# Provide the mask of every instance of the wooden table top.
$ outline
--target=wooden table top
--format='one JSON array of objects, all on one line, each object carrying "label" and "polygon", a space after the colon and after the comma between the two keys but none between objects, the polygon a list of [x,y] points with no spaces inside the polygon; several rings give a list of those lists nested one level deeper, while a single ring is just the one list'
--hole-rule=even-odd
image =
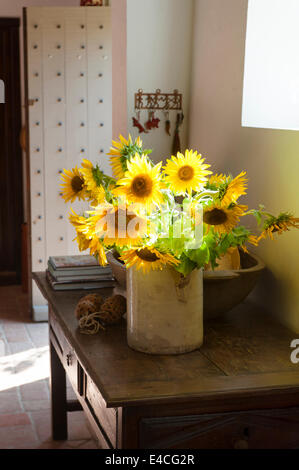
[{"label": "wooden table top", "polygon": [[[217,396],[221,398],[243,395],[266,394],[273,390],[282,391],[286,389],[299,392],[299,364],[293,364],[290,360],[291,349],[289,343],[298,336],[252,304],[247,301],[227,314],[217,319],[204,322],[204,344],[199,350],[186,354],[174,356],[157,356],[140,353],[129,348],[126,339],[126,320],[117,326],[109,327],[95,335],[86,335],[79,332],[77,320],[74,313],[77,302],[88,291],[65,291],[59,292],[52,290],[46,279],[45,272],[34,273],[33,277],[41,291],[48,301],[66,337],[74,349],[83,367],[100,390],[108,407],[142,405],[142,403],[153,404],[194,401],[202,397],[208,398]],[[99,293],[105,297],[112,295],[113,289],[101,289]]]}]

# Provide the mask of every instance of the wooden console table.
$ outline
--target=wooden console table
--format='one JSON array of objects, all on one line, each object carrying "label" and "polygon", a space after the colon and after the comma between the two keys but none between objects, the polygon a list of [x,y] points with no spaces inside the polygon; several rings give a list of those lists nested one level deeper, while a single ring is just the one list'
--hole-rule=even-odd
[{"label": "wooden console table", "polygon": [[[126,322],[92,336],[79,333],[74,311],[77,302],[87,291],[54,292],[48,284],[44,273],[35,273],[34,278],[49,303],[49,313],[51,369],[52,425],[54,439],[67,439],[67,412],[78,408],[77,403],[68,403],[66,397],[66,378],[67,374],[80,403],[96,433],[101,446],[105,448],[197,448],[201,449],[226,448],[299,448],[299,366],[290,361],[291,341],[296,335],[247,303],[218,319],[205,323],[204,344],[200,350],[180,356],[153,356],[135,352],[128,347],[126,341]],[[101,290],[104,297],[112,294],[112,289]]]}]

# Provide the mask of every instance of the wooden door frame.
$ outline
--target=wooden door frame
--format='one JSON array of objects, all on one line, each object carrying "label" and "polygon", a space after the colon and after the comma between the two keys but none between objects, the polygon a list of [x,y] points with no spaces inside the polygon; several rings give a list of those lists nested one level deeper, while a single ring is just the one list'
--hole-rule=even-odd
[{"label": "wooden door frame", "polygon": [[[19,203],[16,206],[16,211],[15,215],[20,225],[19,230],[18,256],[20,261],[16,267],[16,276],[11,278],[13,282],[21,282],[22,270],[22,241],[21,230],[24,218],[24,209],[23,204],[24,204],[23,181],[23,165],[22,152],[21,147],[18,152],[19,139],[16,140],[15,145],[16,154],[15,156],[16,160],[15,162],[17,179],[20,183],[20,187],[16,188]],[[21,99],[21,77],[20,58],[21,54],[20,45],[20,18],[16,17],[0,17],[0,28],[9,30],[14,28],[18,33],[18,41],[17,58],[12,70],[17,72],[19,76],[18,92],[15,96],[14,106],[14,118],[18,127],[20,132],[22,124]],[[4,277],[2,281],[5,285],[11,283],[9,280]],[[5,94],[5,102],[9,98],[7,92],[7,87],[6,85]],[[17,161],[18,157],[20,161]],[[4,102],[3,106],[5,106]]]},{"label": "wooden door frame", "polygon": [[26,183],[25,188],[27,205],[26,210],[26,216],[27,223],[25,244],[26,242],[27,260],[27,282],[28,304],[28,310],[31,318],[33,314],[32,299],[32,258],[31,235],[31,193],[30,186],[31,182],[30,173],[30,145],[29,122],[29,105],[30,101],[29,99],[28,70],[27,25],[27,12],[26,7],[23,7],[23,44],[24,76],[24,96],[25,118],[25,133],[26,137],[25,142],[25,167],[24,169],[26,177]]}]

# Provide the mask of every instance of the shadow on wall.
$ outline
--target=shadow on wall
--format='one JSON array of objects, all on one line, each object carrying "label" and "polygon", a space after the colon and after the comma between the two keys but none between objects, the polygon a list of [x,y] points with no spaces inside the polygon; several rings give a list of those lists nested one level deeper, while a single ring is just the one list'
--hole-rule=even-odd
[{"label": "shadow on wall", "polygon": [[283,315],[284,307],[287,301],[287,297],[281,281],[276,278],[273,272],[271,272],[267,267],[262,273],[258,283],[255,288],[247,298],[257,304],[261,305],[261,302],[267,313],[271,314],[281,312],[281,315]]}]

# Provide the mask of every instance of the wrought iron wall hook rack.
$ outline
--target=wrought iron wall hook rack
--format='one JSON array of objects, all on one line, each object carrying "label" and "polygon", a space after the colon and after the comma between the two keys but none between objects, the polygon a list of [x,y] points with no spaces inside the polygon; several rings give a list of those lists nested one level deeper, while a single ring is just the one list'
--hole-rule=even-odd
[{"label": "wrought iron wall hook rack", "polygon": [[135,110],[149,110],[153,111],[157,110],[172,111],[170,110],[182,111],[182,94],[177,91],[179,90],[174,90],[173,93],[161,93],[161,89],[157,89],[155,93],[144,93],[142,89],[139,89],[137,93],[135,93]]}]

